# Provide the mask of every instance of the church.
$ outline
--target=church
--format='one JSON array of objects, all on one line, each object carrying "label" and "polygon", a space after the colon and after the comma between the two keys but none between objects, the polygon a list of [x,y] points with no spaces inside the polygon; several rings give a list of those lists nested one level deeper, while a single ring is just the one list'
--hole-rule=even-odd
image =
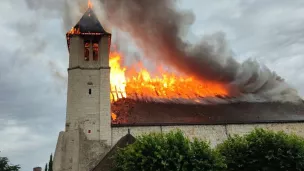
[{"label": "church", "polygon": [[[296,103],[270,102],[252,103],[254,102],[243,102],[224,104],[192,104],[172,102],[162,102],[141,100],[137,100],[129,98],[121,98],[113,102],[111,101],[110,74],[109,56],[111,44],[111,33],[107,32],[98,20],[93,10],[89,7],[78,23],[66,34],[69,56],[67,98],[66,117],[65,130],[59,133],[54,159],[53,167],[54,171],[97,171],[108,170],[111,166],[111,161],[110,157],[118,147],[123,147],[135,141],[136,136],[151,132],[157,132],[164,133],[176,129],[182,130],[184,134],[190,138],[195,137],[208,140],[213,147],[217,144],[225,140],[230,135],[238,134],[241,135],[250,131],[257,127],[277,131],[283,131],[289,133],[294,133],[304,137],[304,102]],[[115,113],[115,119],[111,118],[111,113]]]}]

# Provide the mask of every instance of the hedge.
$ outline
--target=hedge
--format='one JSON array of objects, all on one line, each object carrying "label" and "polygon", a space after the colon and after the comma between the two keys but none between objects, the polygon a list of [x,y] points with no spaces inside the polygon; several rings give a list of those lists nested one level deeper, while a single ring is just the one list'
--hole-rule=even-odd
[{"label": "hedge", "polygon": [[116,171],[204,171],[304,171],[304,139],[294,135],[290,135],[280,132],[267,131],[262,129],[255,129],[255,130],[243,136],[236,135],[228,137],[226,141],[218,145],[215,149],[211,149],[207,142],[196,139],[192,141],[185,137],[181,131],[166,133],[168,134],[152,133],[138,137],[134,144],[132,144],[123,149],[119,149],[115,157],[115,161]]},{"label": "hedge", "polygon": [[178,130],[177,132],[171,132],[166,134],[154,133],[149,134],[138,137],[135,143],[130,145],[124,149],[120,149],[116,155],[115,158],[116,171],[187,171],[224,171],[226,167],[223,157],[219,153],[214,150],[210,148],[209,144],[204,141],[200,141],[197,139],[191,142],[189,139],[184,136],[182,132]]},{"label": "hedge", "polygon": [[261,129],[255,129],[254,131],[244,136],[240,136],[236,135],[230,137],[216,148],[219,150],[219,151],[225,158],[226,163],[228,168],[227,171],[300,171],[304,170],[304,139],[294,135],[289,135],[282,132],[276,133],[272,131],[268,131]]}]

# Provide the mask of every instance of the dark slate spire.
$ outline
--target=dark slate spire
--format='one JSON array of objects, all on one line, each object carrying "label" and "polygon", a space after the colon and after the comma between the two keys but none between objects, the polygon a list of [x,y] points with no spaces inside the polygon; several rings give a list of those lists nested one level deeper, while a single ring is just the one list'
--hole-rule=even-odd
[{"label": "dark slate spire", "polygon": [[74,28],[77,30],[79,29],[80,33],[94,33],[109,34],[109,33],[105,31],[105,30],[100,23],[98,19],[92,9],[93,8],[88,8],[88,9],[79,21],[75,26]]}]

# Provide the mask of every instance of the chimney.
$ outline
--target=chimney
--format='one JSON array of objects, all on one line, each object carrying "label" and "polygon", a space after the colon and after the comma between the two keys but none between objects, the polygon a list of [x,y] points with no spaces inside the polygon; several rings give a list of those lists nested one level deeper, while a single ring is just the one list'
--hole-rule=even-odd
[{"label": "chimney", "polygon": [[42,171],[42,168],[40,167],[37,167],[33,168],[33,171]]}]

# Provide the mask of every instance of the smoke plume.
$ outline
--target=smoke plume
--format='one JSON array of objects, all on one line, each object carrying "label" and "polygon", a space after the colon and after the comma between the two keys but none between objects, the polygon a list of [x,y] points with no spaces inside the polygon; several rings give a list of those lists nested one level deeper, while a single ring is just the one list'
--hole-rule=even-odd
[{"label": "smoke plume", "polygon": [[231,91],[231,95],[250,94],[254,94],[274,100],[290,99],[297,98],[297,92],[284,82],[284,80],[266,67],[254,60],[250,59],[241,64],[234,59],[231,51],[227,46],[224,34],[220,33],[205,37],[197,44],[191,44],[183,40],[183,34],[187,32],[187,28],[194,22],[194,15],[188,11],[181,11],[177,10],[175,0],[100,0],[108,20],[112,26],[130,34],[134,38],[136,45],[144,51],[145,55],[155,60],[161,61],[176,68],[180,71],[203,80],[218,82],[225,84]]},{"label": "smoke plume", "polygon": [[[191,44],[183,39],[189,28],[195,20],[194,14],[190,11],[177,10],[176,0],[92,0],[93,2],[95,11],[103,24],[107,21],[114,28],[130,34],[139,48],[144,52],[145,56],[152,60],[166,64],[180,72],[197,77],[203,81],[205,80],[224,83],[230,91],[232,96],[236,96],[240,97],[246,94],[251,102],[254,96],[266,100],[293,101],[298,100],[297,92],[293,89],[281,78],[275,73],[271,71],[265,66],[252,59],[249,59],[242,63],[237,62],[233,57],[233,55],[225,40],[225,35],[222,33],[216,33],[212,35],[204,36],[198,44]],[[63,28],[64,32],[68,31],[80,18],[87,7],[87,0],[43,0],[39,1],[31,0],[26,0],[27,4],[30,9],[35,10],[43,18],[47,18],[51,15],[61,16],[63,23]],[[101,9],[102,9],[105,15],[102,15]]]}]

